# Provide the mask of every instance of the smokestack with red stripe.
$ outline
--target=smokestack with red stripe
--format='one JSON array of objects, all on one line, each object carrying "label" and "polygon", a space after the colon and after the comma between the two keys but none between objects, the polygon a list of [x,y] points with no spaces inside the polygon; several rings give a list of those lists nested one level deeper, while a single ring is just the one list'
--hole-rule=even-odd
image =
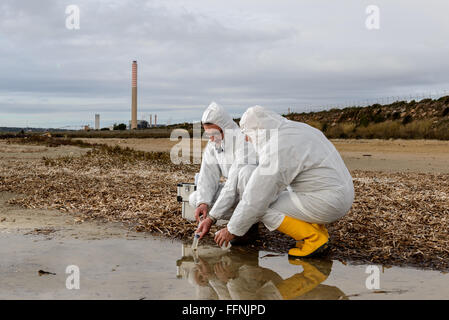
[{"label": "smokestack with red stripe", "polygon": [[132,112],[131,125],[131,129],[137,129],[137,61],[133,61],[132,66]]}]

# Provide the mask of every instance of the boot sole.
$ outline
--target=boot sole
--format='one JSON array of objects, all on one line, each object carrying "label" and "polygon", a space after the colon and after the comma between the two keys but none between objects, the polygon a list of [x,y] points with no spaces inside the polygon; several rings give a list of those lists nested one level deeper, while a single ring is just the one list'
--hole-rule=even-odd
[{"label": "boot sole", "polygon": [[292,255],[288,254],[288,258],[291,259],[309,258],[314,257],[323,253],[327,250],[329,246],[329,242],[327,240],[327,242],[320,246],[320,247],[310,254],[309,255],[301,256]]}]

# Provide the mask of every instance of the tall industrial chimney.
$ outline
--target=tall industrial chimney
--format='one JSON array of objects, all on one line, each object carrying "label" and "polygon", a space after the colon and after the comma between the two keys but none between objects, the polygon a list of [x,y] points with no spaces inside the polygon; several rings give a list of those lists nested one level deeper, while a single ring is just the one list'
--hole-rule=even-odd
[{"label": "tall industrial chimney", "polygon": [[155,114],[155,119],[154,124],[156,128],[157,126],[157,114]]},{"label": "tall industrial chimney", "polygon": [[100,128],[100,116],[99,114],[95,114],[95,130],[99,130]]},{"label": "tall industrial chimney", "polygon": [[132,112],[131,125],[131,129],[137,129],[137,61],[133,61],[132,66]]},{"label": "tall industrial chimney", "polygon": [[149,125],[151,129],[152,126],[152,114],[150,114]]}]

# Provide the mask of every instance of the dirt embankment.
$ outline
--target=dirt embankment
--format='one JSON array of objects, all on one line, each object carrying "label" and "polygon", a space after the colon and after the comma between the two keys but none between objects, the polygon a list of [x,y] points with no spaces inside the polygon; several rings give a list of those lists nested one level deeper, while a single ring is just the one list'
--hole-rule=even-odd
[{"label": "dirt embankment", "polygon": [[[39,152],[60,152],[59,146],[46,151],[40,146],[7,145],[3,141],[0,145],[0,190],[22,195],[7,202],[29,208],[55,209],[75,214],[79,221],[96,218],[124,222],[138,230],[181,239],[190,239],[196,225],[181,218],[180,207],[176,200],[176,183],[192,180],[195,172],[199,169],[199,165],[173,165],[167,153],[146,153],[110,147],[95,147],[89,150],[79,148],[79,155],[59,157],[48,156],[43,159]],[[449,219],[449,173],[431,173],[352,170],[356,194],[353,208],[344,218],[329,226],[332,248],[328,256],[333,258],[364,262],[429,267],[444,270],[449,270]],[[284,252],[293,244],[292,240],[276,232],[271,233],[261,228],[262,236],[255,247]],[[379,153],[384,153],[385,146],[379,146]],[[13,152],[12,148],[19,148],[22,152]],[[206,241],[213,241],[211,236]]]},{"label": "dirt embankment", "polygon": [[367,107],[359,107],[355,106],[342,109],[333,109],[326,111],[306,113],[294,113],[286,115],[287,119],[304,122],[316,127],[325,133],[328,138],[379,138],[383,139],[394,138],[417,139],[440,139],[449,140],[449,95],[438,99],[425,99],[418,101],[399,101],[386,105],[375,104]]}]

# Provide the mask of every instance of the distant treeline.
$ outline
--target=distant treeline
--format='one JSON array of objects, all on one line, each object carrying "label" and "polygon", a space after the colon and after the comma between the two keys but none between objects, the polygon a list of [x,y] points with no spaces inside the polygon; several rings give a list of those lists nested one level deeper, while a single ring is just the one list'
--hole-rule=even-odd
[{"label": "distant treeline", "polygon": [[162,127],[134,130],[92,130],[87,131],[83,130],[78,130],[72,131],[68,130],[48,129],[49,130],[43,129],[40,131],[26,131],[18,127],[19,130],[0,130],[0,138],[8,138],[49,134],[53,137],[60,138],[120,138],[124,139],[129,138],[169,138],[173,129],[179,128],[188,130],[191,136],[193,133],[192,124],[185,123],[187,124],[181,124]]},{"label": "distant treeline", "polygon": [[[0,133],[6,133],[10,132],[14,133],[18,133],[22,131],[27,132],[45,132],[49,130],[54,130],[56,129],[41,128],[32,128],[26,127],[28,128],[16,127],[0,127]],[[59,131],[66,131],[68,130],[61,129],[57,129]]]}]

